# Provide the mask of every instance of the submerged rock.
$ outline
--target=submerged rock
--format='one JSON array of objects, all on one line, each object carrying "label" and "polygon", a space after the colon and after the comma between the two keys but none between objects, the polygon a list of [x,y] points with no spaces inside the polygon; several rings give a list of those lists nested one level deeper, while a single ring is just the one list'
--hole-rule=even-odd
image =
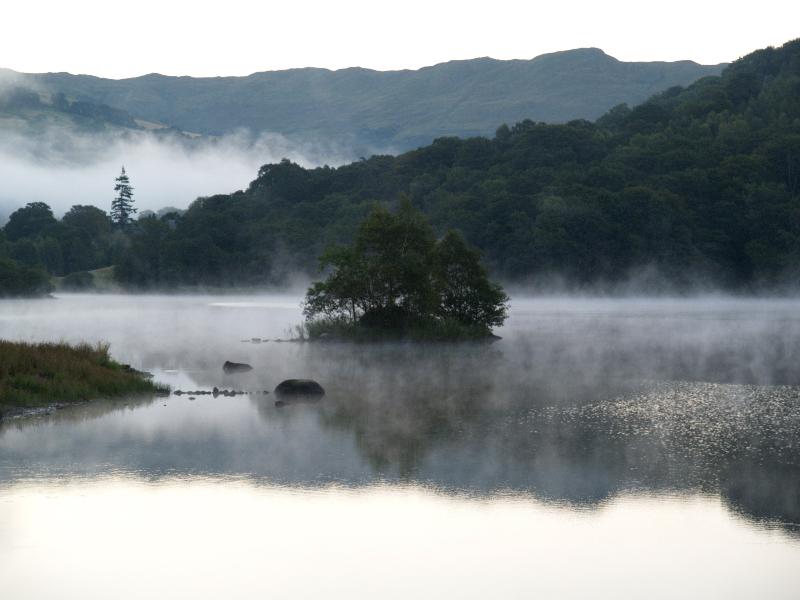
[{"label": "submerged rock", "polygon": [[252,370],[253,368],[252,366],[246,363],[241,363],[226,361],[223,366],[223,370],[228,373],[239,372],[246,372]]},{"label": "submerged rock", "polygon": [[286,397],[320,397],[324,395],[325,391],[319,383],[313,380],[307,379],[289,379],[280,383],[274,390],[276,395]]}]

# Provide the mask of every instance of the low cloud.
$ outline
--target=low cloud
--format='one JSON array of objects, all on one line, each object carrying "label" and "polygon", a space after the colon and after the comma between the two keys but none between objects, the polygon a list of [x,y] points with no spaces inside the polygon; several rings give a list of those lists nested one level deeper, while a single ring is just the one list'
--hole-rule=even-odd
[{"label": "low cloud", "polygon": [[186,207],[198,197],[230,192],[245,188],[256,175],[259,166],[286,158],[307,167],[342,164],[355,158],[346,148],[330,143],[292,140],[283,135],[270,133],[255,135],[243,130],[219,138],[190,140],[177,135],[159,135],[155,133],[135,131],[119,134],[77,132],[66,128],[52,127],[34,135],[24,131],[3,131],[0,138],[0,219],[4,222],[10,213],[29,202],[39,201],[48,203],[59,216],[75,204],[91,204],[108,211],[113,197],[114,179],[124,164],[135,190],[135,202],[139,210],[157,210],[165,206]]}]

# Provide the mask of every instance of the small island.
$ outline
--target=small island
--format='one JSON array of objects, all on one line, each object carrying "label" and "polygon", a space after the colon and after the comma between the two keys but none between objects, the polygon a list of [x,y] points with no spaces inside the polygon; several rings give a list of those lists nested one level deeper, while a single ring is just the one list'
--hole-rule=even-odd
[{"label": "small island", "polygon": [[341,340],[374,341],[397,339],[436,341],[493,340],[492,328],[501,326],[507,317],[508,298],[501,286],[490,281],[477,251],[469,246],[460,233],[451,229],[441,239],[437,239],[432,227],[408,199],[403,199],[395,213],[377,206],[360,225],[352,245],[331,247],[320,258],[320,269],[328,273],[326,280],[313,283],[307,292],[304,304],[305,323],[302,329],[309,340]]},{"label": "small island", "polygon": [[112,360],[106,344],[91,345],[87,344],[70,345],[65,343],[42,343],[34,344],[1,340],[0,345],[0,417],[26,413],[38,409],[61,406],[101,398],[111,398],[139,394],[153,394],[162,393],[167,390],[155,384],[143,373]]}]

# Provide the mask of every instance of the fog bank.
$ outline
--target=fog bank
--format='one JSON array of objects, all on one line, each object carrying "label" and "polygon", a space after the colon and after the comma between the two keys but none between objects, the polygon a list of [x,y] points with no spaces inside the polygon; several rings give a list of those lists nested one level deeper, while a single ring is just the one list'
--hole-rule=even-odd
[{"label": "fog bank", "polygon": [[279,134],[266,133],[258,136],[242,131],[219,138],[191,138],[177,134],[160,134],[143,131],[104,133],[75,132],[64,128],[53,128],[34,136],[5,130],[0,137],[0,222],[4,222],[10,213],[29,202],[46,202],[58,217],[75,204],[90,204],[108,211],[114,195],[114,179],[124,164],[135,190],[135,203],[139,210],[157,210],[166,206],[185,208],[198,197],[231,192],[245,188],[255,177],[260,166],[287,158],[306,167],[343,164],[355,158],[348,149],[335,144],[309,140],[295,140]]}]

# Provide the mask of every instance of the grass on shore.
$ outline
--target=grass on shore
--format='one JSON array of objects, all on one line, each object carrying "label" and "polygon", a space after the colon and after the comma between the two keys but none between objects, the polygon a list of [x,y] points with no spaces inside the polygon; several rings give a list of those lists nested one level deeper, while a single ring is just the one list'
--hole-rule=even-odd
[{"label": "grass on shore", "polygon": [[111,359],[108,344],[91,345],[87,344],[45,343],[33,344],[0,340],[0,408],[17,408],[28,409],[64,403],[75,403],[94,399],[115,397],[138,394],[152,394],[163,390],[142,374]]}]

